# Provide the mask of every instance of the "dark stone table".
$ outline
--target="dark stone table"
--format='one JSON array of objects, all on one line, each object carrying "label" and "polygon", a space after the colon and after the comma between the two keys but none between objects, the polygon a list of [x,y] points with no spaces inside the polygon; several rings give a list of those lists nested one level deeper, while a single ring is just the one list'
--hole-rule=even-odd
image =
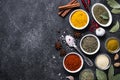
[{"label": "dark stone table", "polygon": [[[57,51],[54,47],[55,42],[59,39],[59,40],[63,40],[60,38],[68,34],[74,35],[72,34],[74,30],[70,25],[68,19],[69,15],[68,14],[65,18],[61,18],[61,17],[57,15],[58,10],[57,8],[59,5],[63,5],[70,1],[68,0],[0,0],[0,80],[67,80],[65,77],[69,75],[75,76],[75,80],[78,80],[78,77],[80,72],[75,74],[71,74],[64,70],[62,63],[63,57],[60,57],[59,51]],[[105,36],[101,38],[99,38],[101,41],[101,46],[100,51],[96,54],[92,56],[87,56],[90,57],[94,62],[94,58],[99,54],[102,53],[106,53],[111,56],[112,60],[114,56],[108,53],[107,52],[104,47],[104,43],[107,38],[111,36],[115,36],[119,38],[120,38],[120,32],[119,32],[112,34],[108,32],[111,26],[109,28],[105,28],[107,32]],[[63,47],[66,49],[67,53],[73,51],[77,52],[75,50],[70,48],[62,41]],[[111,8],[107,5],[106,0],[92,0],[92,5],[96,2],[100,2],[104,4],[110,9]],[[117,20],[120,21],[120,16],[118,15],[113,15],[113,21],[112,26]],[[91,32],[88,31],[88,28],[84,29],[86,30],[81,31],[82,35],[81,37],[86,34]],[[86,63],[85,62],[83,69],[88,68],[93,69],[91,70],[95,71],[96,67],[88,67]],[[115,68],[115,73],[119,73],[120,72],[120,68]],[[76,39],[77,45],[79,45],[79,43],[80,39]],[[82,3],[80,8],[84,9]],[[92,18],[91,14],[89,13],[90,17]],[[60,31],[60,33],[57,32]]]}]

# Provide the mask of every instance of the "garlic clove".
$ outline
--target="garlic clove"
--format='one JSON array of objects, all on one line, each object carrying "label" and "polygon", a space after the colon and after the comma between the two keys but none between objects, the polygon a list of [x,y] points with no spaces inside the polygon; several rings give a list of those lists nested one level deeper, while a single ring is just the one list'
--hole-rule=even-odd
[{"label": "garlic clove", "polygon": [[115,68],[116,67],[120,67],[120,63],[119,62],[115,62],[117,63],[114,63]]},{"label": "garlic clove", "polygon": [[74,80],[74,77],[72,76],[67,76],[65,77],[71,80]]},{"label": "garlic clove", "polygon": [[119,59],[119,55],[117,53],[116,55],[115,53],[114,60],[118,60]]},{"label": "garlic clove", "polygon": [[104,35],[105,34],[105,30],[104,29],[100,27],[101,28],[97,28],[95,32],[97,36],[101,36],[100,37]]}]

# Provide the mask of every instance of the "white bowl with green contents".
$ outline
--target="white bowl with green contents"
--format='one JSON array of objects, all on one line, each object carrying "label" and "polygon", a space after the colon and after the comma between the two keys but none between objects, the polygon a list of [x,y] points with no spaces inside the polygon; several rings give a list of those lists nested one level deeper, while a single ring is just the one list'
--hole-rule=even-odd
[{"label": "white bowl with green contents", "polygon": [[92,55],[98,52],[100,48],[100,42],[98,38],[96,38],[98,37],[92,34],[88,34],[84,36],[83,36],[81,40],[80,41],[80,47],[83,52],[88,55]]},{"label": "white bowl with green contents", "polygon": [[107,7],[103,4],[99,3],[95,3],[92,7],[91,9],[92,15],[95,20],[99,25],[103,27],[107,27],[111,25],[112,21],[112,17],[111,13]]}]

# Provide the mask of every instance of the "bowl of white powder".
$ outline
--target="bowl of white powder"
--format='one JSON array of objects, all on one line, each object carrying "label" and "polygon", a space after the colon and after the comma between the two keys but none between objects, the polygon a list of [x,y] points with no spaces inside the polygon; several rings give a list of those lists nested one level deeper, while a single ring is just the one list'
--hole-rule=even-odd
[{"label": "bowl of white powder", "polygon": [[102,70],[105,70],[109,68],[111,64],[111,60],[109,56],[106,54],[101,54],[97,56],[95,60],[95,63],[96,67]]}]

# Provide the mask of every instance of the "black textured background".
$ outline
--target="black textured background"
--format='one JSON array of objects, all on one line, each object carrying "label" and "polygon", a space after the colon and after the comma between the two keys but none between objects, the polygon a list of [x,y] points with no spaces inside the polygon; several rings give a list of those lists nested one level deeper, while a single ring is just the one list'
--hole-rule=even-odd
[{"label": "black textured background", "polygon": [[[68,19],[69,15],[65,18],[62,18],[57,15],[58,9],[56,8],[60,5],[63,5],[70,1],[68,0],[0,0],[0,80],[67,80],[65,77],[69,75],[73,75],[75,78],[75,80],[78,80],[79,73],[74,74],[70,74],[64,70],[62,63],[62,61],[63,57],[60,57],[59,52],[54,48],[54,44],[58,39],[62,41],[61,36],[64,36],[68,34],[74,35],[72,34],[74,30],[75,29],[72,29],[69,23]],[[115,36],[119,38],[120,40],[120,32],[119,32],[112,34],[107,31],[111,28],[111,26],[107,28],[106,29],[106,35],[103,37],[99,38],[101,42],[101,46],[100,51],[96,54],[91,56],[87,56],[89,57],[94,61],[95,56],[99,54],[100,53],[106,53],[110,55],[112,59],[113,59],[113,55],[112,55],[108,53],[107,52],[104,47],[104,43],[107,38],[111,36]],[[92,5],[96,2],[100,2],[104,4],[110,9],[112,9],[106,4],[106,0],[92,0]],[[112,26],[117,20],[120,21],[120,15],[113,15],[113,21]],[[76,50],[68,48],[64,42],[63,40],[63,47],[66,49],[67,53],[68,53]],[[85,30],[81,31],[82,35],[82,36],[88,33],[90,33],[87,27]],[[91,68],[86,65],[86,63],[85,62],[83,69],[88,68],[93,69],[91,70],[95,71],[95,66]],[[120,72],[120,68],[115,68],[115,73],[119,73]],[[76,39],[77,41],[77,45],[79,45],[79,40],[81,39]],[[84,9],[82,3],[80,8]],[[90,17],[92,17],[90,13],[89,12]],[[60,31],[60,33],[57,32]],[[112,61],[113,64],[113,60]]]}]

